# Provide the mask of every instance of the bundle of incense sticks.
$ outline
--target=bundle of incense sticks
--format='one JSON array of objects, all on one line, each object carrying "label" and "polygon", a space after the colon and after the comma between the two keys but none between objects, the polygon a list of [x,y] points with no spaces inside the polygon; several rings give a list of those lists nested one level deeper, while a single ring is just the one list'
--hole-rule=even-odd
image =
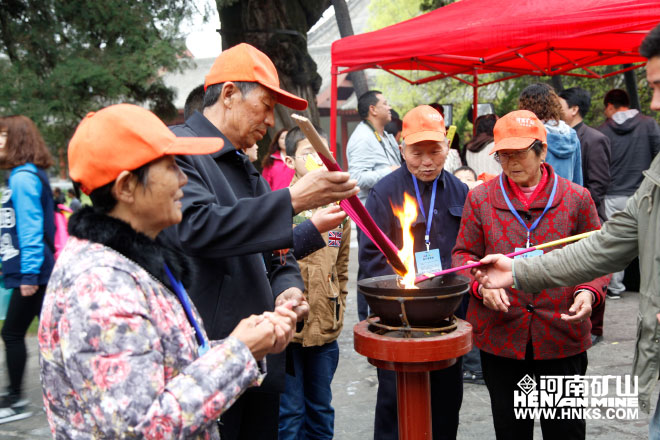
[{"label": "bundle of incense sticks", "polygon": [[[372,241],[386,257],[389,263],[399,275],[404,275],[407,271],[403,263],[398,255],[398,249],[377,225],[357,196],[353,196],[340,202],[341,207],[356,224]],[[331,171],[342,171],[324,142],[310,121],[305,117],[293,113],[292,118],[300,128],[312,145],[320,157],[327,169]]]},{"label": "bundle of incense sticks", "polygon": [[[598,231],[596,230],[584,233],[549,242],[507,254],[505,256],[512,258],[529,252],[559,245],[579,240],[587,237]],[[433,273],[427,273],[419,275],[415,278],[415,283],[417,283],[439,276],[463,270],[481,266],[481,262],[476,262],[461,266],[456,267]]]}]

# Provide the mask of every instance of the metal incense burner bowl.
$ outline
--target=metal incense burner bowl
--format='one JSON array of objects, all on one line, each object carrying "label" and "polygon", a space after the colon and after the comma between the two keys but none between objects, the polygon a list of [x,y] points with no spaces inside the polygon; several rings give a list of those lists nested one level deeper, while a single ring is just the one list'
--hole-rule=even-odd
[{"label": "metal incense burner bowl", "polygon": [[399,277],[395,275],[389,275],[365,279],[358,281],[358,289],[365,297],[374,315],[378,317],[380,325],[413,329],[418,328],[433,328],[445,326],[461,303],[464,295],[468,292],[470,280],[465,276],[454,274],[448,274],[418,283],[418,289],[405,289],[399,286]]}]

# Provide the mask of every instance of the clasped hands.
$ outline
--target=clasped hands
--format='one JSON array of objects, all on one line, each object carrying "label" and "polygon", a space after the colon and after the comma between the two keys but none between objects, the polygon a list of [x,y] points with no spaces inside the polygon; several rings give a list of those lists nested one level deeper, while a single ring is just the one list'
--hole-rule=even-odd
[{"label": "clasped hands", "polygon": [[309,306],[299,288],[290,288],[280,294],[275,301],[275,310],[271,312],[265,312],[259,315],[253,315],[240,321],[231,334],[245,344],[250,350],[256,360],[260,360],[270,353],[278,353],[284,350],[295,334],[296,322],[305,318],[309,311]]},{"label": "clasped hands", "polygon": [[[512,284],[513,280],[511,276],[511,260],[501,255],[492,255],[480,260],[486,265],[478,268],[473,268],[471,272],[480,284],[479,291],[481,295],[484,306],[492,310],[507,313],[511,304],[504,288],[498,287],[492,285]],[[561,314],[560,318],[567,322],[580,322],[584,321],[590,317],[592,312],[593,294],[587,290],[583,290],[576,294],[573,303],[569,309],[567,314]],[[494,288],[487,288],[486,285]]]}]

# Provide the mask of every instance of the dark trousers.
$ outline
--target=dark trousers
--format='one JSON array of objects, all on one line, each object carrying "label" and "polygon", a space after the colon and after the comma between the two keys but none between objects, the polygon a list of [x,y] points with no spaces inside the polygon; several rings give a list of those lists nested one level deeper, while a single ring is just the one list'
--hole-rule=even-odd
[{"label": "dark trousers", "polygon": [[[535,379],[539,384],[539,376],[548,375],[568,376],[585,374],[588,362],[586,351],[566,358],[545,360],[533,360],[532,344],[528,344],[525,360],[510,359],[481,351],[481,361],[484,379],[490,395],[492,413],[496,436],[497,440],[518,440],[533,439],[534,419],[516,419],[514,412],[514,390],[519,390],[518,382],[527,374]],[[541,427],[544,439],[549,440],[559,439],[566,440],[578,439],[583,440],[585,436],[586,425],[583,419],[579,420],[541,419]]]},{"label": "dark trousers", "polygon": [[[369,308],[366,299],[362,293],[361,294],[358,289],[357,294],[357,308],[359,321],[363,321],[368,317],[369,313]],[[369,240],[361,230],[357,227],[357,235],[358,249],[361,249],[363,240]],[[357,280],[359,281],[364,277],[361,269],[358,265],[358,269]]]},{"label": "dark trousers", "polygon": [[[456,438],[459,421],[459,414],[463,398],[462,366],[459,359],[454,365],[446,369],[430,372],[431,394],[431,409],[433,440],[447,440]],[[396,383],[396,372],[387,370],[377,369],[379,381],[375,417],[374,440],[398,440],[398,425]]]},{"label": "dark trousers", "polygon": [[605,295],[603,298],[603,303],[598,307],[593,310],[590,318],[592,326],[591,331],[592,335],[602,336],[603,334],[604,313],[606,304]]},{"label": "dark trousers", "polygon": [[481,361],[480,354],[480,350],[474,345],[471,350],[467,354],[462,357],[464,371],[469,371],[473,373],[481,373],[482,371]]},{"label": "dark trousers", "polygon": [[25,336],[30,325],[34,319],[40,315],[41,308],[46,288],[46,285],[39,287],[36,293],[26,297],[22,296],[18,288],[14,289],[9,304],[5,321],[1,331],[1,335],[5,345],[7,366],[9,377],[9,391],[12,396],[19,397],[22,395],[22,386],[25,367],[27,360],[27,353],[25,341]]},{"label": "dark trousers", "polygon": [[331,404],[332,398],[331,383],[338,365],[339,351],[337,340],[321,346],[304,347],[299,343],[293,343],[289,345],[295,375],[286,374],[286,388],[280,399],[279,440],[296,440],[301,439],[332,440],[334,436],[334,409]]},{"label": "dark trousers", "polygon": [[222,440],[277,440],[278,436],[279,401],[280,393],[247,391],[221,416],[220,435]]}]

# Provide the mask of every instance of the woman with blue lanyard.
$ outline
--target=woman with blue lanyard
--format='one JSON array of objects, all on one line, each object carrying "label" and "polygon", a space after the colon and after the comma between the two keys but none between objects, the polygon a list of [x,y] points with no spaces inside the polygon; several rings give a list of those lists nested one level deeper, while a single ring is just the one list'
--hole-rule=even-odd
[{"label": "woman with blue lanyard", "polygon": [[[524,398],[513,399],[516,391],[526,398],[519,383],[532,380],[537,384],[536,390],[540,392],[547,382],[541,376],[567,376],[584,375],[587,368],[587,350],[591,345],[589,318],[592,308],[601,305],[608,279],[604,277],[582,285],[549,289],[538,292],[523,292],[512,287],[505,289],[486,289],[473,280],[467,317],[473,328],[473,342],[480,350],[484,380],[489,391],[496,435],[497,439],[533,439],[534,417],[516,417],[515,408],[526,407]],[[451,262],[456,266],[479,260],[487,254],[505,253],[599,228],[600,224],[594,203],[586,189],[557,175],[551,166],[544,162],[547,152],[546,131],[542,123],[531,111],[519,110],[508,114],[497,121],[494,131],[495,146],[491,152],[502,165],[503,173],[497,178],[477,187],[470,192],[464,208],[459,234]],[[547,439],[583,439],[585,435],[585,420],[560,418],[540,418],[543,437]],[[549,397],[562,396],[561,391]]]},{"label": "woman with blue lanyard", "polygon": [[133,105],[119,104],[88,114],[78,127],[69,145],[70,176],[92,200],[94,207],[78,210],[69,220],[70,237],[56,264],[44,299],[39,330],[40,363],[44,402],[50,427],[55,438],[219,438],[216,420],[247,387],[259,385],[265,376],[265,366],[260,362],[267,353],[282,351],[292,337],[296,318],[289,304],[269,313],[244,319],[227,339],[209,342],[198,314],[188,297],[185,287],[191,276],[184,261],[160,244],[157,237],[161,230],[181,221],[182,188],[188,180],[175,163],[174,154],[209,154],[219,150],[224,143],[218,138],[178,138],[152,113]]}]

